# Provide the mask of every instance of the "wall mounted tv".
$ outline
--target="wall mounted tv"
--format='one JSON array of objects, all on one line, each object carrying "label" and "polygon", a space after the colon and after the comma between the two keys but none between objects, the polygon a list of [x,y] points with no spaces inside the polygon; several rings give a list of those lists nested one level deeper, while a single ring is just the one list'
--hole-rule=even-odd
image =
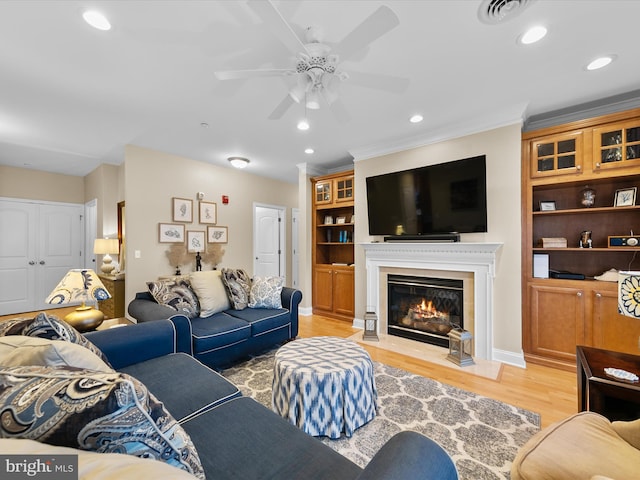
[{"label": "wall mounted tv", "polygon": [[487,232],[486,169],[486,155],[369,177],[366,178],[369,234],[389,236],[390,241],[395,238],[422,237],[427,240],[429,236],[436,237],[454,233]]}]

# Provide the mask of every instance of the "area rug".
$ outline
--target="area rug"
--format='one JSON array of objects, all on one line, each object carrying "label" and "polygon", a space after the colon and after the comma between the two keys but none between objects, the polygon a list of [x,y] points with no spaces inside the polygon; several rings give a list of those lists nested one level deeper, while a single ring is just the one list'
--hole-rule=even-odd
[{"label": "area rug", "polygon": [[[423,434],[438,442],[452,456],[462,480],[486,480],[509,479],[510,466],[519,448],[539,429],[540,415],[383,364],[374,361],[376,386],[378,391],[378,409],[376,417],[370,422],[356,431],[351,438],[342,437],[336,440],[319,437],[322,442],[360,466],[364,467],[385,442],[398,432],[404,430],[412,430]],[[243,395],[251,397],[271,409],[271,390],[275,349],[221,372],[242,391]]]}]

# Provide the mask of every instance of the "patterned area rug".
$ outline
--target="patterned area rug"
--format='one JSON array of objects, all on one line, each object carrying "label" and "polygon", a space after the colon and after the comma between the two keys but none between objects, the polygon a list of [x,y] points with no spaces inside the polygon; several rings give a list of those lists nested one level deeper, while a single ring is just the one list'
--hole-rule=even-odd
[{"label": "patterned area rug", "polygon": [[[510,466],[519,448],[539,429],[540,415],[386,365],[374,361],[376,382],[378,393],[378,413],[373,420],[356,431],[351,438],[342,437],[336,440],[320,438],[322,442],[359,465],[363,467],[388,439],[401,430],[411,430],[419,432],[438,442],[451,456],[456,464],[461,480],[486,480],[509,479]],[[271,409],[271,390],[275,349],[226,370],[221,373],[238,387],[244,395],[254,398]]]}]

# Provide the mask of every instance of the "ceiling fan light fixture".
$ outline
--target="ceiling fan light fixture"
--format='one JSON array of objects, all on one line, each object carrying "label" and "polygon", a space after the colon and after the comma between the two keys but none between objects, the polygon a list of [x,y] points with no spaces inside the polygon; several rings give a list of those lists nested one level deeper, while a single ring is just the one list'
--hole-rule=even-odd
[{"label": "ceiling fan light fixture", "polygon": [[297,125],[297,128],[302,131],[304,131],[309,130],[310,126],[307,120],[306,119],[300,120]]},{"label": "ceiling fan light fixture", "polygon": [[82,15],[83,19],[91,26],[99,30],[106,31],[111,30],[111,25],[107,18],[101,13],[97,11],[93,10],[87,10]]},{"label": "ceiling fan light fixture", "polygon": [[249,159],[242,157],[229,157],[228,160],[234,168],[243,169],[247,167],[250,162]]},{"label": "ceiling fan light fixture", "polygon": [[307,94],[306,99],[306,107],[313,110],[316,110],[320,108],[320,100],[319,95],[316,89],[313,90]]}]

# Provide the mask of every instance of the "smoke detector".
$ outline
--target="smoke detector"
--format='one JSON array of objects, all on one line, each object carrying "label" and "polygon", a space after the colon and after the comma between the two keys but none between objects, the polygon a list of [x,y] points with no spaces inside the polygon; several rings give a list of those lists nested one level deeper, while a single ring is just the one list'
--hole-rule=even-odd
[{"label": "smoke detector", "polygon": [[478,17],[483,23],[490,24],[496,24],[503,23],[519,15],[527,6],[536,0],[483,0],[478,11]]}]

